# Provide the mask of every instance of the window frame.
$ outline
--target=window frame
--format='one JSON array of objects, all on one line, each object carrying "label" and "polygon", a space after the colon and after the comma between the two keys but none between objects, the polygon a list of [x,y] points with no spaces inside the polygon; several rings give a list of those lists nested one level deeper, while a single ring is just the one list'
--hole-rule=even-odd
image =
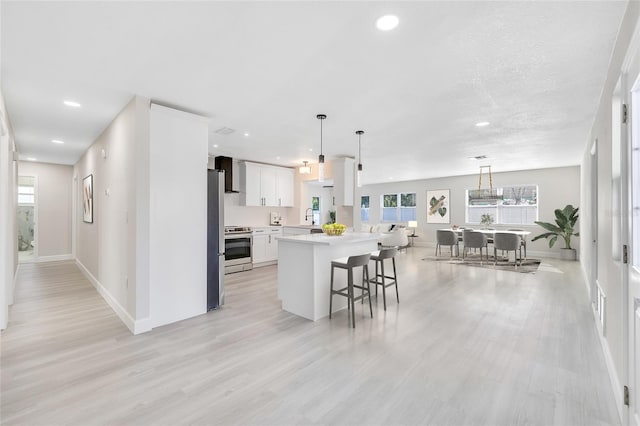
[{"label": "window frame", "polygon": [[[412,220],[417,220],[417,192],[413,191],[404,191],[406,192],[388,193],[384,193],[380,195],[380,223],[403,223]],[[395,196],[395,207],[391,206],[385,207],[385,197],[389,196]],[[385,219],[385,209],[392,209],[395,208],[395,218],[391,219]],[[405,196],[412,195],[413,197],[413,205],[405,206],[403,204]],[[403,219],[403,212],[408,211],[402,209],[411,209],[412,213],[411,217]]]},{"label": "window frame", "polygon": [[[482,213],[488,213],[492,215],[494,220],[492,225],[523,226],[531,226],[535,225],[535,221],[539,221],[539,193],[540,189],[538,184],[517,184],[515,185],[505,185],[494,188],[496,194],[500,194],[503,198],[495,200],[495,204],[479,205],[472,205],[469,203],[470,199],[469,194],[470,191],[476,191],[476,189],[471,189],[467,188],[465,191],[465,224],[474,225],[480,225],[481,221],[470,221],[470,209],[487,209],[492,208],[495,212],[489,212],[485,211]],[[505,195],[509,189],[518,188],[524,188],[527,187],[535,187],[535,204],[504,204],[504,199]],[[535,207],[534,221],[530,222],[505,222],[503,218],[506,216],[505,211],[511,208],[525,208],[528,207]],[[475,215],[479,217],[481,215]]]}]

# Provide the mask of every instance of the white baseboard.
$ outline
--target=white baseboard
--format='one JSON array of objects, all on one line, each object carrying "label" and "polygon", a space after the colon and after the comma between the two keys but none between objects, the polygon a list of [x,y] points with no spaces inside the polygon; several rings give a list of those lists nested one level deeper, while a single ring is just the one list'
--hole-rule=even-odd
[{"label": "white baseboard", "polygon": [[62,255],[42,256],[37,257],[32,261],[35,263],[51,262],[55,261],[72,260],[74,259],[72,254],[66,254]]},{"label": "white baseboard", "polygon": [[144,323],[148,323],[148,319],[138,321],[143,324],[137,324],[136,322],[111,294],[90,272],[78,259],[75,259],[76,263],[82,272],[96,289],[98,292],[109,305],[129,330],[134,334],[138,334],[145,331],[149,331],[151,327],[144,327]]}]

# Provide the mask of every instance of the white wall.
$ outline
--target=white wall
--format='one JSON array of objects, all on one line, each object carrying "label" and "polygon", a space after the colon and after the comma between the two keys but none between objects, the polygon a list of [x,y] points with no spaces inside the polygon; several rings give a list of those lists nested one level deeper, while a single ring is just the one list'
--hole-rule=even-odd
[{"label": "white wall", "polygon": [[[612,101],[616,84],[621,74],[622,65],[630,47],[631,37],[638,32],[638,25],[640,21],[640,2],[629,2],[612,57],[597,113],[589,136],[586,141],[582,164],[584,169],[581,178],[581,185],[583,196],[582,211],[590,211],[592,200],[597,200],[597,236],[591,233],[592,223],[596,219],[588,215],[582,215],[582,233],[580,244],[582,253],[581,262],[585,275],[593,285],[597,281],[606,296],[605,323],[605,333],[601,335],[604,351],[612,381],[614,393],[618,402],[618,407],[622,409],[622,386],[625,382],[624,325],[626,320],[624,316],[626,300],[623,293],[620,261],[615,259],[612,247],[612,224],[615,219],[612,203],[612,121]],[[591,188],[591,147],[597,138],[597,188]],[[597,277],[591,276],[593,262],[597,262]],[[592,240],[597,240],[597,258],[593,249]]]},{"label": "white wall", "polygon": [[16,152],[16,146],[13,132],[2,94],[0,91],[0,329],[5,329],[8,325],[9,318],[8,307],[13,303],[16,272],[17,274],[17,236],[16,213],[17,197],[16,193],[17,173],[17,163],[14,159],[14,152]]},{"label": "white wall", "polygon": [[[416,245],[435,246],[436,230],[450,225],[426,224],[427,208],[426,190],[450,189],[450,205],[451,225],[456,224],[460,226],[466,225],[465,220],[465,190],[477,188],[479,175],[475,175],[447,177],[413,181],[368,185],[356,189],[356,205],[360,206],[360,196],[370,196],[370,223],[375,224],[381,221],[380,197],[384,194],[406,192],[416,192],[416,214],[418,223]],[[498,173],[493,173],[494,186],[504,186],[522,184],[538,184],[539,221],[555,222],[554,210],[569,204],[580,206],[580,170],[578,166],[571,167],[543,169]],[[557,242],[553,249],[549,249],[546,239],[531,243],[530,238],[527,244],[528,254],[550,256],[558,256],[558,249],[563,245]],[[533,237],[544,230],[538,226],[520,226],[516,227],[531,231]],[[360,230],[361,224],[359,207],[354,210],[354,225],[356,230]],[[577,238],[571,246],[578,248]],[[496,228],[509,227],[496,225]]]},{"label": "white wall", "polygon": [[[140,257],[140,248],[148,247],[148,241],[140,239],[140,234],[148,220],[148,174],[148,144],[149,100],[136,95],[122,110],[83,155],[74,167],[74,186],[80,200],[83,177],[93,174],[93,223],[83,223],[82,206],[78,201],[76,208],[76,257],[78,264],[101,294],[128,327],[134,332],[141,327],[136,323],[148,319],[149,304],[148,289],[148,267]],[[139,214],[147,216],[140,219]]]},{"label": "white wall", "polygon": [[150,127],[150,220],[149,224],[150,262],[150,318],[152,327],[170,323],[201,314],[206,313],[207,291],[207,181],[208,121],[201,117],[152,104]]},{"label": "white wall", "polygon": [[20,176],[36,176],[37,214],[37,249],[38,261],[60,260],[66,258],[72,258],[71,230],[72,226],[72,204],[73,166],[22,161],[18,165]]}]

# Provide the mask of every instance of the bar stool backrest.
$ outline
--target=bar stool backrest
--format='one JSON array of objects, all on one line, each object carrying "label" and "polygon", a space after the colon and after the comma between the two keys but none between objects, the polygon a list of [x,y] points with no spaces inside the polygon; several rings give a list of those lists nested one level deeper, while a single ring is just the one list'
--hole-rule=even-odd
[{"label": "bar stool backrest", "polygon": [[347,265],[348,267],[352,267],[363,266],[368,264],[370,259],[370,253],[355,256],[351,256],[348,258]]},{"label": "bar stool backrest", "polygon": [[388,248],[380,250],[379,254],[376,256],[380,259],[394,258],[397,253],[398,249],[394,247],[392,248]]}]

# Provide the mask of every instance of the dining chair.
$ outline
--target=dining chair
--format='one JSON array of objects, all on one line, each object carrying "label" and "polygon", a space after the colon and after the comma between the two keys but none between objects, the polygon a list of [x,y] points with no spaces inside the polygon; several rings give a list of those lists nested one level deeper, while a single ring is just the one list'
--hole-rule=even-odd
[{"label": "dining chair", "polygon": [[439,250],[441,256],[441,246],[449,246],[450,248],[451,257],[453,257],[453,247],[456,246],[456,256],[459,255],[459,251],[458,238],[456,232],[448,230],[437,230],[437,240],[436,251],[435,255],[438,256]]},{"label": "dining chair", "polygon": [[483,233],[475,231],[466,231],[466,229],[463,233],[463,242],[464,246],[463,251],[463,261],[465,258],[467,248],[476,248],[480,249],[480,259],[482,265],[482,249],[485,248],[487,261],[488,261],[488,256],[487,237]]},{"label": "dining chair", "polygon": [[[523,235],[522,237],[521,235],[520,241],[521,247],[524,248],[524,258],[526,261],[527,257],[526,238],[527,237]],[[509,228],[511,229],[507,229],[507,231],[524,231],[524,229],[516,228]]]},{"label": "dining chair", "polygon": [[518,263],[518,250],[520,250],[520,264],[522,257],[520,239],[519,235],[507,232],[496,232],[494,235],[494,265],[498,264],[497,263],[497,250],[502,250],[507,252],[507,264],[509,261],[509,252],[514,250],[514,260],[515,268],[517,271]]}]

